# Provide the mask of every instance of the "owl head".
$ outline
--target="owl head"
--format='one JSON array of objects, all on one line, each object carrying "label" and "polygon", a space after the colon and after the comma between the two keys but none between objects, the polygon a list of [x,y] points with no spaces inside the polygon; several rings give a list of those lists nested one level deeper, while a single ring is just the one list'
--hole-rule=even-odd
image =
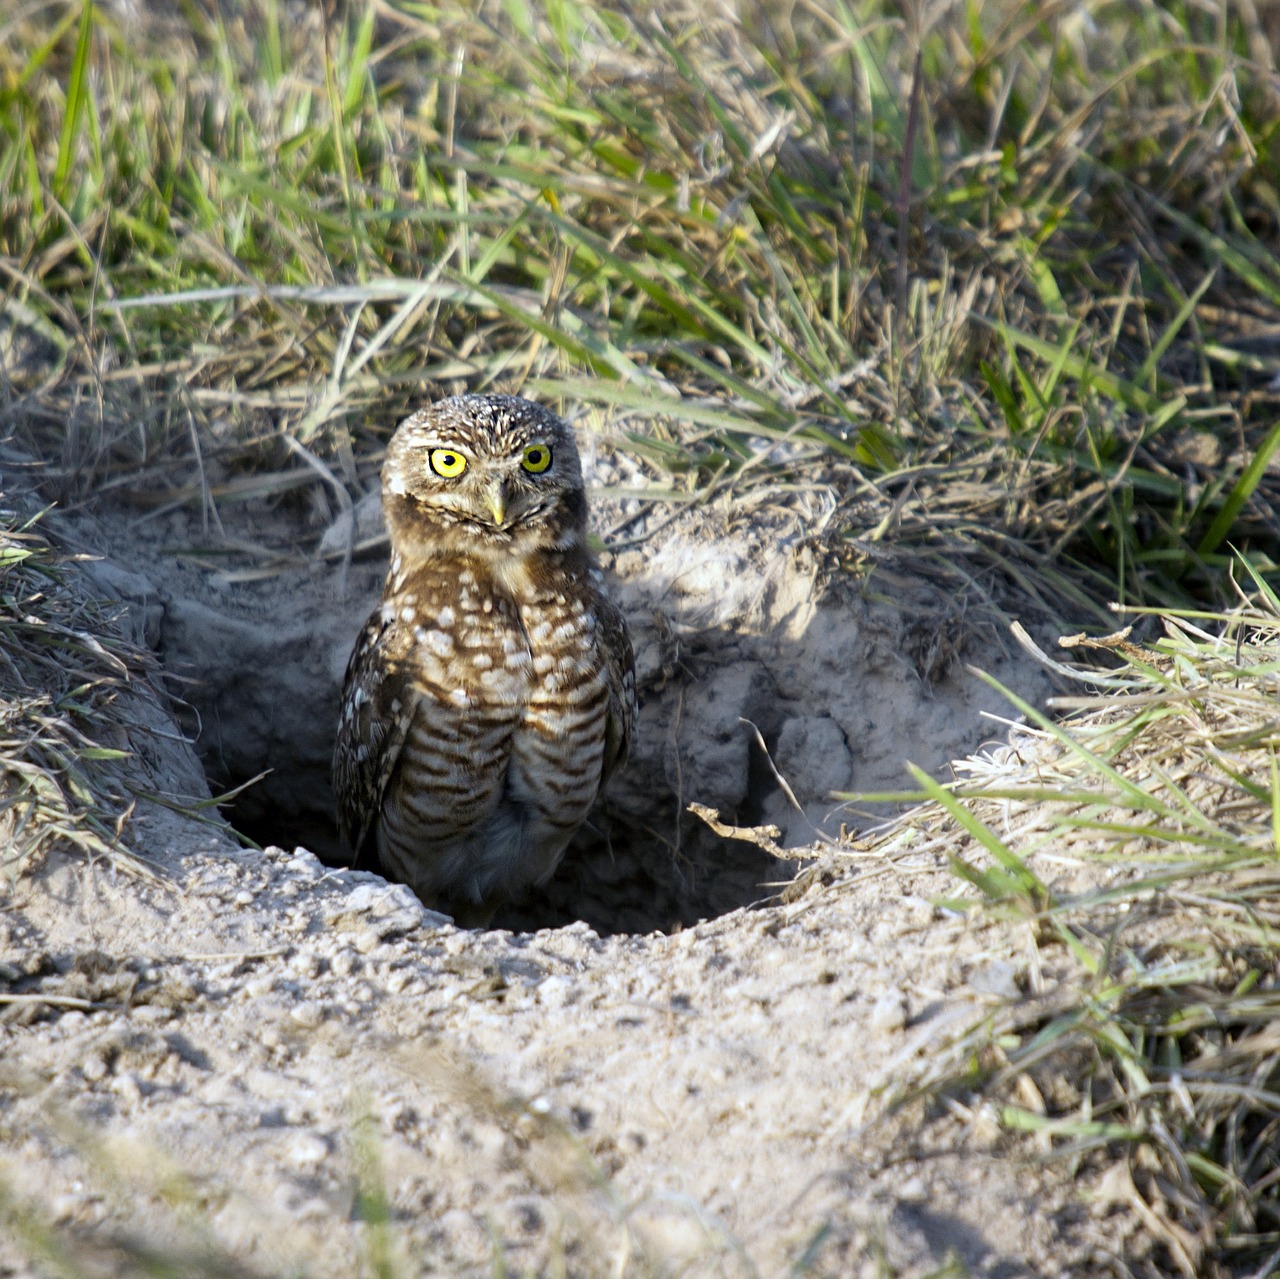
[{"label": "owl head", "polygon": [[552,412],[521,398],[501,395],[468,395],[441,400],[405,418],[391,438],[382,472],[383,507],[394,551],[412,556],[454,552],[490,556],[519,554],[539,550],[582,551],[585,547],[586,503],[579,458],[571,428]]}]

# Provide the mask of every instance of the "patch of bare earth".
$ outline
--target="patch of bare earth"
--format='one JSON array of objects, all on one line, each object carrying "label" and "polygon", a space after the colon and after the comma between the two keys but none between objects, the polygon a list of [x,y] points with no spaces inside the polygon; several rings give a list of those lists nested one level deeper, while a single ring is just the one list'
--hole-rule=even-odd
[{"label": "patch of bare earth", "polygon": [[[642,690],[641,730],[630,768],[543,896],[514,908],[497,931],[462,932],[374,874],[343,868],[329,822],[328,753],[346,650],[379,589],[381,561],[286,560],[255,582],[221,565],[193,519],[99,510],[66,520],[68,541],[108,557],[87,569],[86,589],[121,596],[127,624],[159,649],[201,755],[179,739],[160,693],[136,739],[138,804],[125,838],[161,870],[159,883],[56,855],[8,888],[0,918],[0,1150],[9,1186],[62,1226],[84,1269],[111,1272],[120,1235],[207,1254],[225,1250],[254,1272],[349,1276],[386,1251],[405,1274],[489,1274],[500,1257],[510,1273],[615,1273],[784,1274],[802,1258],[814,1274],[928,1274],[954,1256],[978,1276],[1092,1273],[1125,1244],[1105,1204],[1088,1205],[1060,1167],[1035,1165],[1027,1148],[1004,1146],[986,1115],[916,1106],[886,1116],[882,1101],[932,1050],[992,1008],[1055,976],[1007,958],[1018,947],[1004,927],[979,928],[931,903],[958,891],[941,855],[927,846],[869,855],[839,831],[855,819],[828,798],[830,790],[899,788],[907,757],[935,771],[999,732],[980,712],[1006,709],[962,664],[972,660],[1034,700],[1042,677],[986,626],[903,580],[894,599],[831,580],[792,513],[753,519],[750,532],[705,512],[634,528],[606,561],[635,633]],[[237,806],[237,821],[272,844],[262,853],[147,796],[195,797],[274,768]],[[695,801],[736,825],[777,824],[787,857],[716,834],[684,810]],[[0,1273],[28,1274],[33,1246],[0,1241]],[[280,534],[280,516],[258,515],[233,531],[243,542]],[[955,660],[934,660],[944,632]]]}]

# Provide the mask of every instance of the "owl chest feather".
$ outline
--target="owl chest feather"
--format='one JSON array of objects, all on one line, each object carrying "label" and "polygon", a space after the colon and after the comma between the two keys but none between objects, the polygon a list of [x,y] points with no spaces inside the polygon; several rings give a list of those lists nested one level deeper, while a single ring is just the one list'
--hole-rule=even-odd
[{"label": "owl chest feather", "polygon": [[[550,872],[571,832],[582,822],[600,786],[605,746],[606,674],[590,637],[593,620],[589,596],[565,589],[512,591],[510,585],[474,566],[460,569],[447,582],[437,569],[414,576],[388,596],[409,682],[406,708],[410,716],[396,777],[388,789],[379,839],[384,863],[408,867],[419,863],[415,850],[429,845],[441,854],[428,874],[449,879],[465,865],[480,897],[513,876],[533,881]],[[425,887],[427,871],[419,868],[415,882]]]},{"label": "owl chest feather", "polygon": [[398,625],[411,631],[413,681],[420,698],[465,710],[468,720],[477,717],[554,735],[560,726],[554,711],[572,710],[573,691],[584,683],[597,686],[603,677],[592,637],[593,619],[589,590],[540,588],[534,575],[510,567],[502,574],[485,571],[486,565],[471,565],[447,576],[435,569],[405,580],[403,587],[389,598],[384,610],[395,611]]}]

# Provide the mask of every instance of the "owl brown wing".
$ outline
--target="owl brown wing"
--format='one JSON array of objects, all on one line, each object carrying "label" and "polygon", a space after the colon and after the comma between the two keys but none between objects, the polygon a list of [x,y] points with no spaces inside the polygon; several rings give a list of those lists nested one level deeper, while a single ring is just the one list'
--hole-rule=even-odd
[{"label": "owl brown wing", "polygon": [[611,775],[625,764],[628,757],[636,714],[635,671],[633,650],[624,615],[607,597],[600,596],[596,605],[601,647],[603,651],[608,682],[605,749],[600,788],[604,789]]},{"label": "owl brown wing", "polygon": [[377,820],[386,788],[398,761],[416,709],[416,695],[412,681],[406,677],[406,662],[411,635],[381,608],[368,619],[350,658],[345,676],[342,709],[334,753],[332,772],[340,830],[357,854],[364,849]]}]

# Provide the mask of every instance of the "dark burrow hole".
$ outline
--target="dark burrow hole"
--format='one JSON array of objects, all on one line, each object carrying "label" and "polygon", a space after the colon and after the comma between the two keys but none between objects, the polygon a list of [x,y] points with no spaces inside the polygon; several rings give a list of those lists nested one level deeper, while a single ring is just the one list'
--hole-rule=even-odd
[{"label": "dark burrow hole", "polygon": [[[337,833],[328,762],[337,720],[341,668],[360,614],[349,627],[335,623],[289,634],[189,601],[173,601],[167,606],[159,651],[179,699],[179,722],[195,742],[215,795],[245,788],[220,811],[237,831],[260,846],[304,847],[335,868],[352,867],[352,856]],[[746,841],[720,838],[687,811],[650,761],[629,766],[574,840],[551,880],[499,911],[492,926],[523,932],[584,921],[601,934],[670,931],[771,899],[796,875],[797,863],[776,858]],[[746,802],[720,816],[728,823],[754,822],[762,814],[763,798],[753,792],[775,786],[766,764],[753,758]],[[266,778],[244,785],[263,771]]]},{"label": "dark burrow hole", "polygon": [[[669,573],[659,561],[613,583],[632,629],[641,707],[630,759],[548,883],[504,908],[492,923],[522,932],[584,921],[601,934],[664,932],[778,898],[801,868],[796,860],[776,857],[746,840],[721,838],[687,809],[691,800],[714,808],[729,826],[778,825],[784,847],[807,844],[858,819],[834,797],[902,788],[904,759],[935,773],[991,735],[981,712],[1005,714],[1004,697],[959,664],[927,677],[913,658],[913,636],[938,629],[933,613],[910,619],[896,604],[869,604],[853,589],[832,585],[822,597],[783,560],[775,581],[744,568],[726,584],[720,560],[708,560],[703,579],[692,577],[682,553]],[[159,654],[187,708],[184,726],[196,742],[215,793],[226,792],[265,772],[224,810],[235,828],[260,845],[304,846],[336,868],[352,864],[337,835],[329,774],[345,667],[355,639],[380,593],[385,565],[354,563],[342,593],[323,574],[200,597],[169,594],[156,628]],[[993,644],[981,653],[983,664],[1000,682],[1037,701],[1048,687],[1041,667]],[[775,766],[797,799],[798,810],[783,798]],[[684,604],[673,585],[675,568],[687,591]],[[759,614],[764,582],[773,602]],[[678,629],[668,620],[682,608],[686,619]]]},{"label": "dark burrow hole", "polygon": [[[941,670],[917,660],[921,637],[933,645],[950,615],[934,595],[894,602],[868,601],[854,585],[833,580],[820,589],[811,564],[764,544],[732,551],[702,535],[656,546],[643,562],[617,561],[609,590],[627,615],[635,650],[640,710],[630,758],[546,885],[504,908],[492,923],[524,932],[583,920],[601,934],[668,931],[779,897],[801,867],[742,839],[723,839],[687,810],[691,801],[714,808],[729,826],[778,825],[784,846],[807,844],[858,819],[834,796],[902,789],[905,758],[935,773],[991,735],[981,712],[1005,713],[1004,697],[955,660]],[[156,627],[158,653],[188,709],[184,725],[196,742],[216,794],[268,772],[224,810],[234,826],[259,845],[304,846],[337,868],[352,864],[337,835],[329,774],[345,668],[356,637],[381,594],[386,563],[356,560],[342,579],[329,568],[211,590],[207,576],[188,578],[165,598]],[[997,680],[1035,701],[1045,690],[1042,668],[990,640],[995,631],[984,615],[968,623],[954,652],[973,649]],[[776,781],[775,766],[797,800],[790,806]]]},{"label": "dark burrow hole", "polygon": [[[498,913],[493,925],[524,932],[583,920],[601,934],[664,932],[778,898],[801,870],[799,861],[771,855],[747,840],[721,838],[687,809],[691,800],[709,806],[731,826],[777,825],[783,846],[806,845],[864,817],[839,803],[841,795],[901,790],[906,758],[936,774],[991,735],[981,713],[1008,714],[1006,699],[962,665],[972,659],[1020,696],[1036,702],[1049,691],[1043,668],[1001,641],[994,612],[898,576],[892,599],[870,596],[857,581],[822,575],[819,562],[780,537],[791,524],[734,531],[709,524],[705,515],[604,563],[609,592],[627,616],[635,653],[640,712],[630,757],[548,883]],[[329,774],[345,669],[352,647],[384,587],[386,557],[376,549],[341,566],[320,558],[297,568],[218,572],[209,553],[178,561],[172,546],[202,546],[193,516],[179,512],[148,541],[127,517],[107,542],[125,565],[100,565],[101,586],[130,604],[140,638],[155,648],[168,677],[182,726],[196,744],[215,795],[245,787],[222,811],[236,829],[261,846],[306,847],[334,868],[352,865],[338,837]],[[293,545],[303,536],[293,513],[254,534],[268,544]],[[935,661],[941,636],[953,660]],[[784,799],[774,767],[789,785]]]},{"label": "dark burrow hole", "polygon": [[[668,932],[773,898],[795,875],[798,863],[780,860],[747,842],[719,837],[699,823],[676,822],[674,797],[667,796],[666,812],[630,813],[608,800],[596,806],[587,824],[580,830],[551,880],[500,909],[491,926],[525,933],[585,921],[599,934]],[[334,822],[324,820],[318,806],[331,797],[327,775],[308,779],[318,805],[284,820],[267,781],[249,788],[221,811],[238,832],[260,845],[305,846],[329,866],[352,868],[352,854],[341,842]],[[234,776],[218,777],[215,762],[206,757],[212,785],[222,792],[240,783]],[[660,821],[669,832],[680,831],[680,846],[654,828]],[[372,861],[360,861],[354,867],[377,872],[381,869]],[[739,815],[727,814],[724,819],[733,823]]]}]

